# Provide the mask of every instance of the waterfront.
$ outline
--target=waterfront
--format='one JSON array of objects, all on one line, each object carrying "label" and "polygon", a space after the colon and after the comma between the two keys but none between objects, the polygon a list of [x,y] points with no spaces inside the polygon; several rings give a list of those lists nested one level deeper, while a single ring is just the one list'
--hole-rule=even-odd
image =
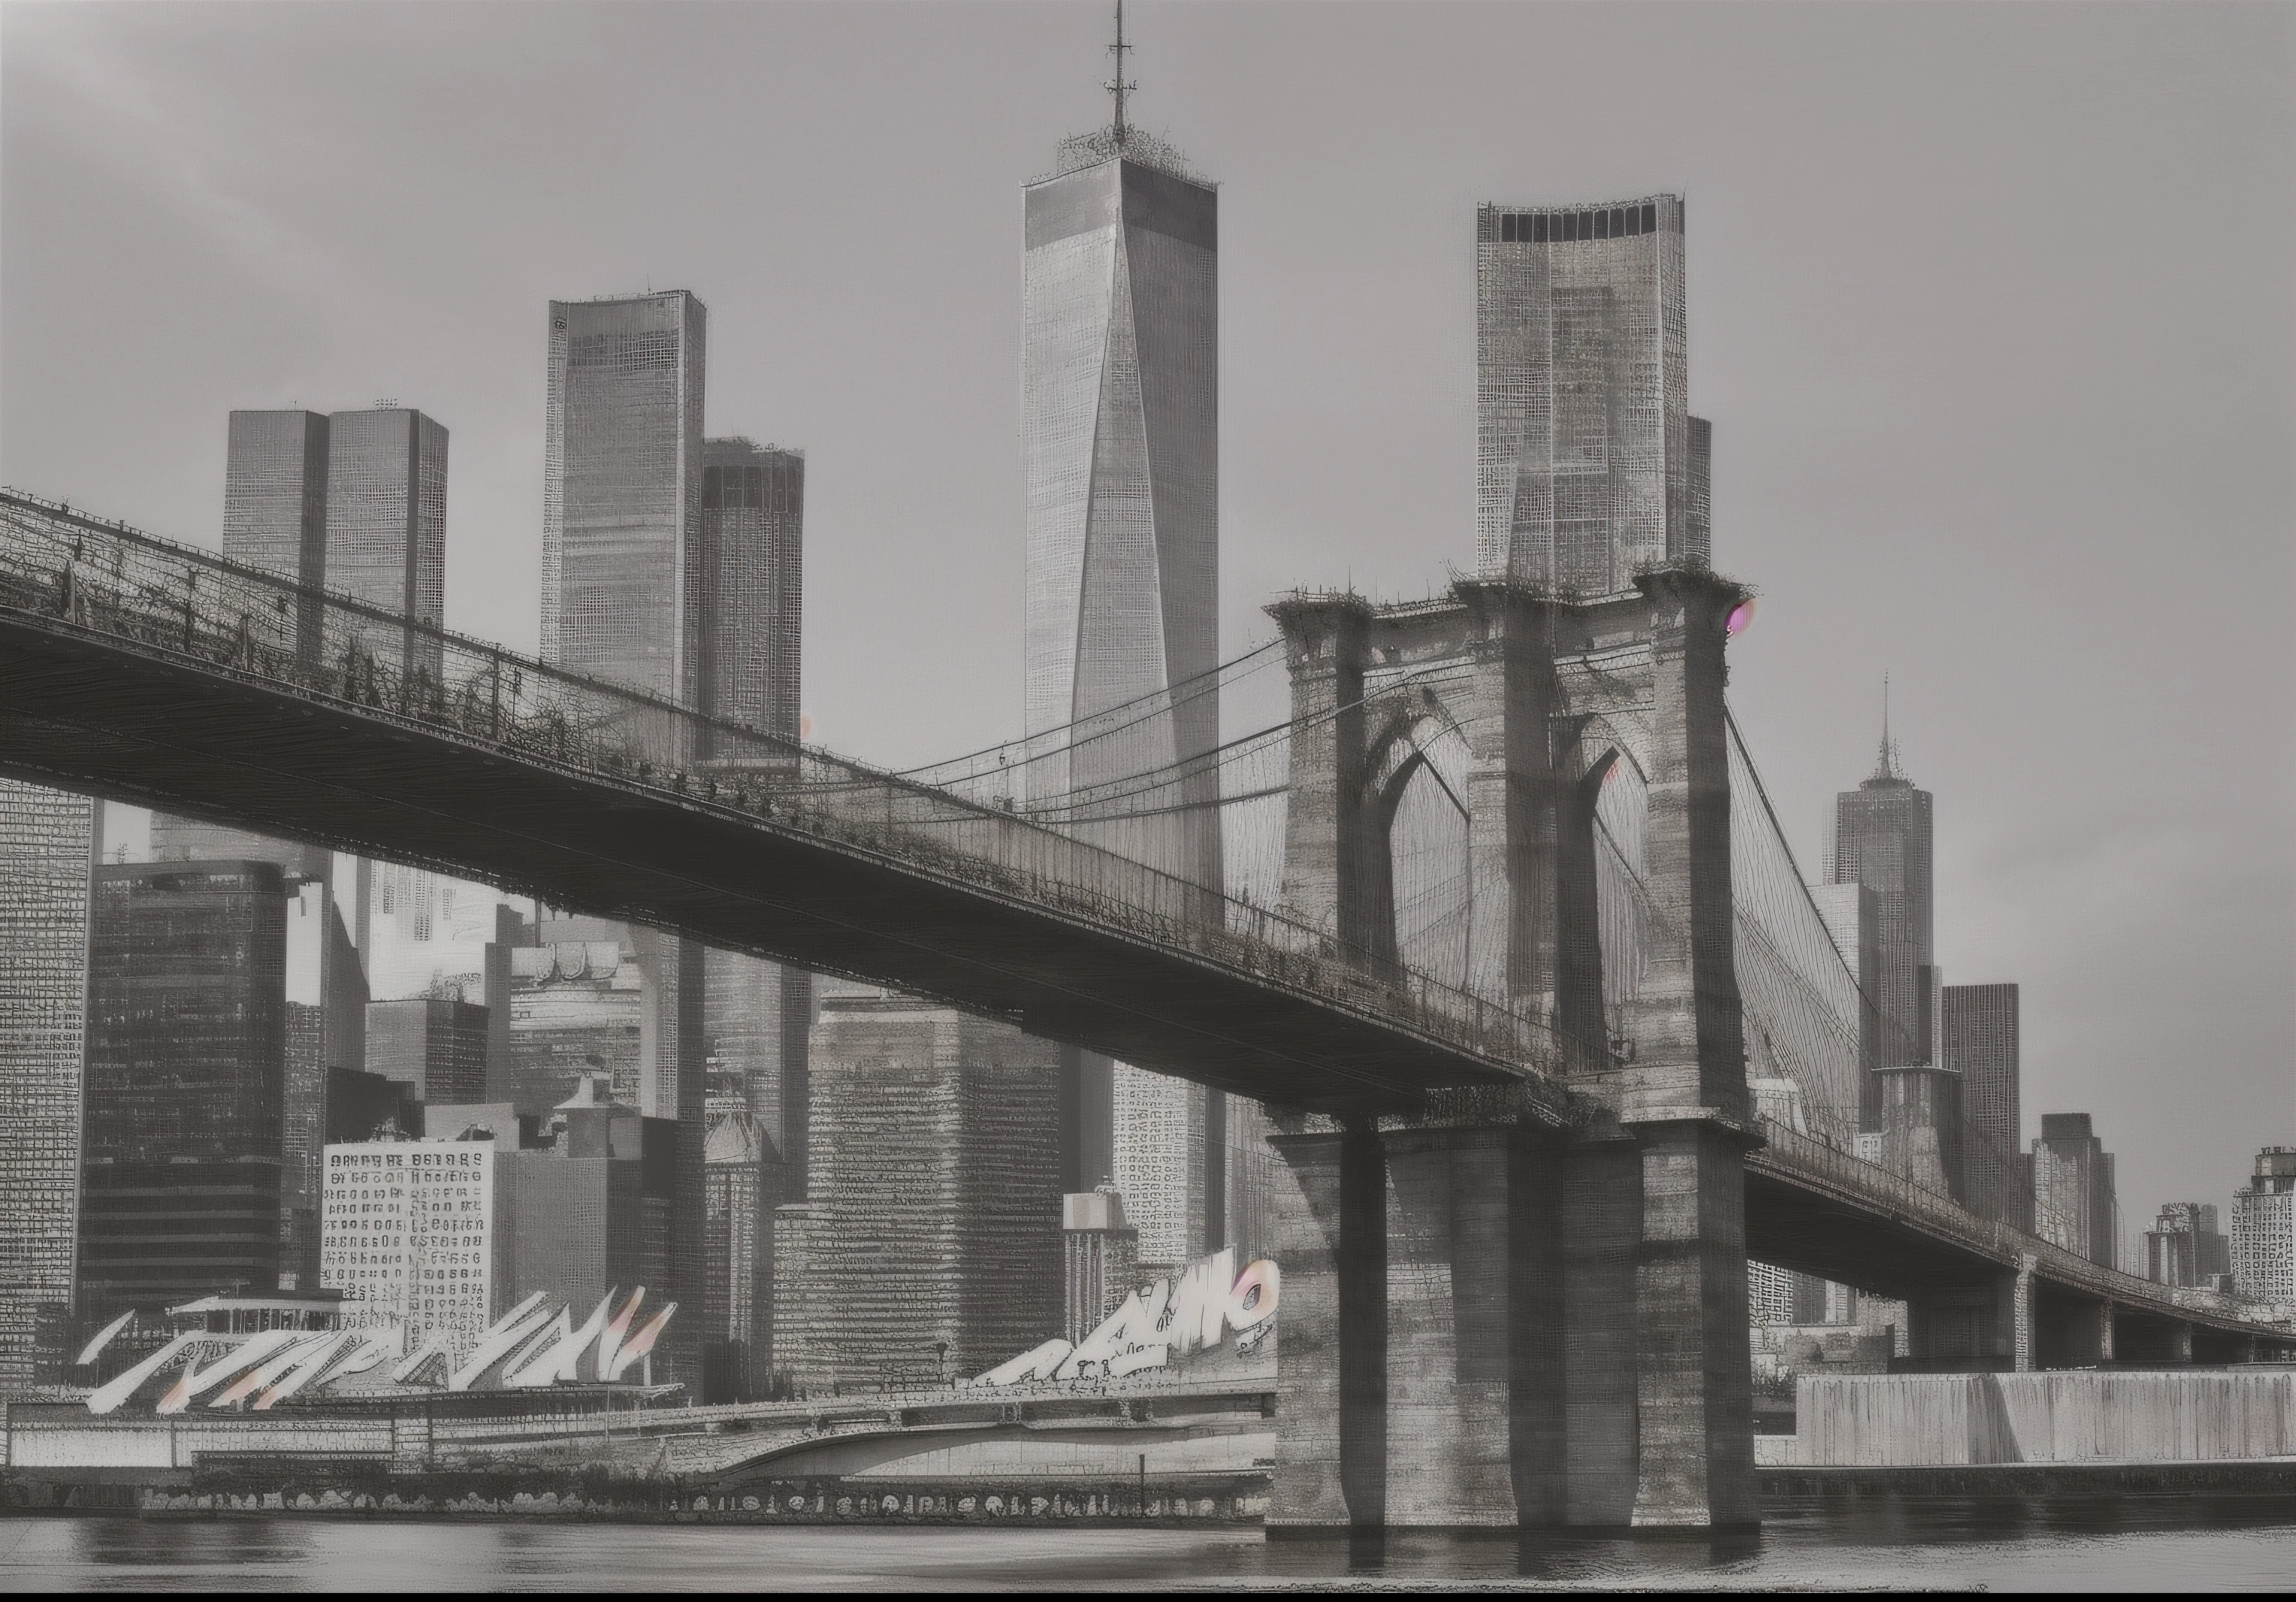
[{"label": "waterfront", "polygon": [[1324,1542],[1266,1541],[1257,1530],[1024,1530],[671,1527],[570,1523],[341,1521],[286,1515],[169,1522],[124,1516],[28,1516],[0,1521],[0,1590],[1136,1590],[1322,1585],[1963,1589],[2040,1590],[2284,1590],[2296,1558],[2296,1503],[2282,1498],[2155,1499],[2125,1497],[2039,1504],[1875,1500],[1780,1505],[1759,1536],[1721,1541],[1395,1537],[1376,1550]]}]

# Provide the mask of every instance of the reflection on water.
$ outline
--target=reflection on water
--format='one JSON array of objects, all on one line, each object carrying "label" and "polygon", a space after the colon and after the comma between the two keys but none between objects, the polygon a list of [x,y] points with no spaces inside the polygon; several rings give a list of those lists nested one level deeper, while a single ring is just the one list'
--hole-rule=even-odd
[{"label": "reflection on water", "polygon": [[1029,1589],[1128,1590],[1289,1584],[1493,1582],[1624,1587],[1990,1587],[2023,1590],[2284,1589],[2296,1559],[2296,1500],[2259,1498],[2103,1498],[2038,1504],[1875,1498],[1775,1504],[1764,1530],[1716,1540],[1420,1535],[1269,1542],[1251,1530],[879,1528],[643,1526],[541,1522],[379,1522],[266,1515],[186,1522],[47,1516],[0,1519],[0,1590],[696,1590]]}]

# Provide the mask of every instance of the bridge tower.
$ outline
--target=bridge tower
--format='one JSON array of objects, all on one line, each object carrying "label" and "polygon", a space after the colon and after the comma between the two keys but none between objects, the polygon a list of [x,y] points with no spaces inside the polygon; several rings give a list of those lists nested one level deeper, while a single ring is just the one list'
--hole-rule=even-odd
[{"label": "bridge tower", "polygon": [[[1277,1248],[1286,1271],[1279,1378],[1284,1407],[1270,1530],[1379,1526],[1725,1527],[1755,1521],[1742,1164],[1752,1136],[1734,966],[1724,651],[1728,616],[1747,593],[1694,559],[1643,570],[1631,592],[1580,601],[1510,581],[1468,581],[1431,602],[1377,608],[1351,594],[1294,595],[1269,608],[1287,638],[1294,715],[1283,893],[1287,912],[1323,928],[1333,951],[1376,977],[1414,969],[1497,1001],[1542,1023],[1552,1047],[1538,1068],[1571,1091],[1570,1127],[1560,1131],[1511,1095],[1436,1091],[1374,1116],[1269,1108],[1293,1187],[1280,1199]],[[1441,792],[1431,817],[1456,843],[1465,898],[1435,926],[1397,889],[1406,851],[1397,825],[1423,775]]]}]

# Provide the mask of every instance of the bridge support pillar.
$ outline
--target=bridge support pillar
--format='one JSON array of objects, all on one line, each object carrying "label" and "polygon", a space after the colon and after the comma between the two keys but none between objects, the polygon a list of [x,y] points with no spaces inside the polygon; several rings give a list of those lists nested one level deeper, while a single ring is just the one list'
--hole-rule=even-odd
[{"label": "bridge support pillar", "polygon": [[2112,1303],[2108,1301],[2099,1304],[2097,1310],[2096,1353],[2098,1362],[2108,1363],[2116,1361],[2115,1338],[2115,1320],[2116,1308]]},{"label": "bridge support pillar", "polygon": [[1390,1524],[1423,1528],[1559,1524],[1562,1516],[1563,1443],[1560,1278],[1554,1268],[1556,1226],[1552,1165],[1536,1164],[1521,1131],[1510,1124],[1391,1129],[1382,1135],[1388,1173],[1387,1517]]},{"label": "bridge support pillar", "polygon": [[2179,1365],[2191,1365],[2194,1361],[2194,1328],[2189,1322],[2178,1321],[2171,1325],[2169,1330],[2170,1353],[2169,1361]]},{"label": "bridge support pillar", "polygon": [[1678,1119],[1636,1125],[1641,1155],[1642,1231],[1636,1273],[1636,1478],[1631,1520],[1636,1527],[1702,1527],[1750,1524],[1759,1521],[1753,1477],[1751,1365],[1743,1228],[1743,1135],[1710,1119]]},{"label": "bridge support pillar", "polygon": [[1341,1129],[1270,1136],[1298,1188],[1299,1205],[1275,1207],[1274,1254],[1283,1267],[1283,1320],[1277,1348],[1281,1440],[1266,1526],[1272,1532],[1381,1527],[1386,1518],[1387,1263],[1385,1175],[1380,1134],[1370,1124],[1353,1124]]}]

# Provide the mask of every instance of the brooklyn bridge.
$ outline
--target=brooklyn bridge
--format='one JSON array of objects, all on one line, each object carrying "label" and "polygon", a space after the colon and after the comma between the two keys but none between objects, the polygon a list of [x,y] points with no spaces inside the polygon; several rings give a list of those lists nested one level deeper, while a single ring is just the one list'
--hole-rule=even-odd
[{"label": "brooklyn bridge", "polygon": [[[1268,608],[1280,639],[1172,698],[1282,668],[1289,716],[1190,762],[1142,772],[1119,758],[1168,698],[926,770],[897,774],[591,680],[12,491],[0,496],[0,771],[62,788],[482,880],[562,905],[941,1000],[1063,1042],[1264,1102],[1285,1174],[1273,1247],[1285,1275],[1271,1528],[1502,1525],[1720,1526],[1755,1521],[1746,1265],[1750,1257],[1906,1302],[1911,1362],[1935,1370],[2236,1361],[2289,1341],[2231,1298],[2120,1274],[1965,1206],[1945,1189],[1855,1155],[1870,1003],[1809,895],[1725,698],[1728,640],[1747,591],[1695,562],[1645,568],[1630,591],[1589,598],[1483,582],[1407,607],[1301,591]],[[1208,827],[1225,843],[1225,870],[1199,880],[1160,869],[1165,832]],[[680,1118],[699,1127],[702,1085],[678,1086]]]}]

